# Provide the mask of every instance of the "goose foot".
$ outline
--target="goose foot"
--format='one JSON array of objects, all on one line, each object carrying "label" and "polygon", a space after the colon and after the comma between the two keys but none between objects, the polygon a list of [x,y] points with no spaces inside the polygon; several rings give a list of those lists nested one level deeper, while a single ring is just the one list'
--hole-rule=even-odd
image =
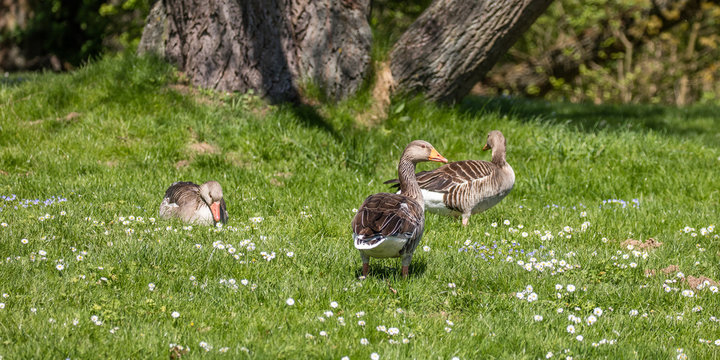
[{"label": "goose foot", "polygon": [[362,276],[366,277],[368,275],[369,271],[369,263],[363,263],[362,266]]},{"label": "goose foot", "polygon": [[402,266],[402,270],[401,271],[403,278],[407,278],[407,277],[409,274],[409,266]]},{"label": "goose foot", "polygon": [[467,226],[469,223],[469,216],[467,217],[463,216],[462,220],[462,224],[463,226]]}]

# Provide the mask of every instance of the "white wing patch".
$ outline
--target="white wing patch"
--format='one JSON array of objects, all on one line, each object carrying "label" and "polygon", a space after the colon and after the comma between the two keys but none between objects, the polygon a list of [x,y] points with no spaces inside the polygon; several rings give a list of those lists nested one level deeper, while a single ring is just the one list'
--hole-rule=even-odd
[{"label": "white wing patch", "polygon": [[444,193],[425,190],[423,189],[421,190],[424,202],[425,208],[430,212],[439,214],[444,215],[449,215],[453,213],[453,211],[447,208],[444,202]]},{"label": "white wing patch", "polygon": [[356,249],[371,257],[378,258],[385,258],[400,257],[400,250],[404,247],[408,240],[409,239],[403,235],[412,235],[410,234],[405,234],[398,236],[389,236],[385,237],[371,245],[359,240],[363,240],[363,236],[355,234],[353,234],[354,242]]}]

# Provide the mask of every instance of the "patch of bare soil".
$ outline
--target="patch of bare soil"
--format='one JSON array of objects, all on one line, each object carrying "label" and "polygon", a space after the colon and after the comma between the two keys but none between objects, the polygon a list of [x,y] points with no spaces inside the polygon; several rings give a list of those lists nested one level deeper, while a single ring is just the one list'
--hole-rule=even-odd
[{"label": "patch of bare soil", "polygon": [[[659,271],[666,275],[670,275],[671,274],[676,273],[680,270],[678,266],[676,265],[671,265],[659,270]],[[650,269],[646,269],[644,274],[648,277],[656,275],[657,271],[658,270]]]},{"label": "patch of bare soil", "polygon": [[179,345],[176,345],[170,349],[170,358],[173,359],[179,359],[184,355],[186,355],[189,351],[189,349]]},{"label": "patch of bare soil", "polygon": [[234,166],[244,168],[249,168],[252,163],[252,159],[249,158],[249,156],[241,152],[233,151],[234,152],[229,152],[225,154],[226,160],[230,162]]},{"label": "patch of bare soil", "polygon": [[189,161],[187,160],[180,160],[175,164],[175,168],[179,170],[180,169],[189,166]]},{"label": "patch of bare soil", "polygon": [[[64,122],[70,122],[77,121],[78,118],[82,116],[82,114],[77,112],[71,112],[66,115],[67,116],[62,117],[58,117],[54,119],[55,121],[63,123]],[[25,123],[28,125],[32,126],[39,125],[46,121],[47,120],[54,120],[51,118],[47,118],[45,119],[40,119],[27,122]]]},{"label": "patch of bare soil", "polygon": [[628,248],[628,245],[632,245],[634,249],[635,248],[644,249],[650,249],[660,247],[663,243],[658,241],[653,238],[649,238],[644,242],[637,240],[632,239],[628,239],[622,242],[621,245],[624,248]]},{"label": "patch of bare soil", "polygon": [[60,121],[64,121],[69,122],[74,120],[80,117],[83,114],[76,112],[70,112],[63,118],[57,118],[56,120]]},{"label": "patch of bare soil", "polygon": [[688,276],[684,278],[684,281],[687,282],[690,287],[694,289],[698,289],[699,286],[705,284],[707,281],[707,286],[712,286],[710,285],[718,286],[719,284],[718,282],[705,276],[696,277],[692,276]]},{"label": "patch of bare soil", "polygon": [[205,142],[200,142],[198,143],[193,143],[189,145],[188,146],[189,150],[194,153],[197,154],[216,154],[220,152],[220,148],[216,146]]},{"label": "patch of bare soil", "polygon": [[358,115],[357,118],[358,123],[367,127],[371,127],[378,124],[387,117],[387,109],[390,104],[390,95],[395,85],[390,68],[389,62],[383,62],[378,65],[376,72],[375,86],[372,91],[373,102],[371,107],[366,111]]}]

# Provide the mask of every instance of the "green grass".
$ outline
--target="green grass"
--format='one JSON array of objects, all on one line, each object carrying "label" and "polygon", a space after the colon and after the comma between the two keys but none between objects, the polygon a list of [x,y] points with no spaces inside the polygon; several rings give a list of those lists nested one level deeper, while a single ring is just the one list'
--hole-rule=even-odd
[{"label": "green grass", "polygon": [[[108,57],[72,73],[32,75],[0,85],[0,195],[16,199],[0,201],[0,279],[0,295],[0,355],[6,358],[169,358],[172,343],[191,348],[183,358],[335,358],[368,359],[375,352],[383,359],[544,358],[549,351],[557,358],[676,358],[680,347],[690,358],[719,358],[719,346],[698,341],[719,339],[720,293],[695,289],[693,298],[680,295],[690,287],[674,274],[645,277],[645,271],[675,265],[686,275],[720,280],[718,229],[703,235],[700,229],[717,224],[720,211],[720,109],[711,107],[599,106],[473,98],[453,107],[439,107],[417,99],[395,100],[388,121],[370,130],[355,125],[354,117],[368,105],[367,93],[340,104],[316,107],[267,106],[252,96],[182,90],[169,66],[151,59]],[[427,214],[425,235],[411,265],[410,278],[401,279],[399,260],[372,260],[370,278],[358,281],[361,260],[351,241],[350,220],[367,194],[389,190],[381,181],[394,177],[400,152],[411,139],[427,139],[449,160],[489,159],[481,150],[488,130],[500,129],[508,140],[508,159],[518,179],[511,194],[492,210],[473,216],[467,229],[451,218]],[[176,180],[200,182],[213,179],[222,183],[231,219],[221,231],[162,220],[153,221],[165,189]],[[664,244],[637,258],[619,243],[629,238],[643,240],[653,237]],[[531,262],[567,261],[567,270],[526,271],[517,261]],[[530,284],[539,298],[532,303],[515,297]],[[203,142],[215,146],[216,152],[196,153],[188,145]],[[598,306],[603,312],[591,326],[584,322]],[[378,325],[399,330],[395,336],[377,330]],[[568,320],[568,314],[583,319],[579,325]],[[260,252],[276,253],[268,262]],[[24,206],[24,199],[41,201]],[[437,166],[423,163],[420,170]]]}]

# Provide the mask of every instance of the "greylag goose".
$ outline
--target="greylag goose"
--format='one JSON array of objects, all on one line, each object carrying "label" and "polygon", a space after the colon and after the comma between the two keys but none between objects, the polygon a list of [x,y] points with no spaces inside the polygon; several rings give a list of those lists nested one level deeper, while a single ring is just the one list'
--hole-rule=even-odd
[{"label": "greylag goose", "polygon": [[352,221],[353,238],[355,247],[359,250],[362,260],[362,275],[367,276],[369,269],[369,257],[385,258],[402,257],[402,277],[408,276],[412,255],[422,236],[424,228],[424,207],[422,194],[415,176],[415,164],[422,161],[430,161],[447,162],[447,159],[440,155],[430,143],[420,140],[414,140],[404,150],[398,165],[399,184],[402,194],[379,193],[368,196],[357,212]]},{"label": "greylag goose", "polygon": [[[444,215],[462,216],[462,225],[467,226],[471,215],[477,213],[485,211],[500,202],[513,189],[515,178],[513,169],[506,161],[506,141],[502,133],[496,129],[488,133],[486,145],[481,150],[492,150],[491,161],[471,160],[453,162],[442,166],[434,170],[421,172],[416,175],[426,207],[428,211]],[[400,189],[399,193],[404,193],[402,186],[397,184],[393,186]],[[396,178],[385,183],[398,183]]]},{"label": "greylag goose", "polygon": [[201,185],[198,185],[191,182],[175,182],[166,190],[165,195],[159,209],[159,214],[161,218],[166,218],[177,217],[186,222],[203,225],[213,225],[219,222],[226,223],[228,216],[221,186],[217,181],[209,181]]}]

